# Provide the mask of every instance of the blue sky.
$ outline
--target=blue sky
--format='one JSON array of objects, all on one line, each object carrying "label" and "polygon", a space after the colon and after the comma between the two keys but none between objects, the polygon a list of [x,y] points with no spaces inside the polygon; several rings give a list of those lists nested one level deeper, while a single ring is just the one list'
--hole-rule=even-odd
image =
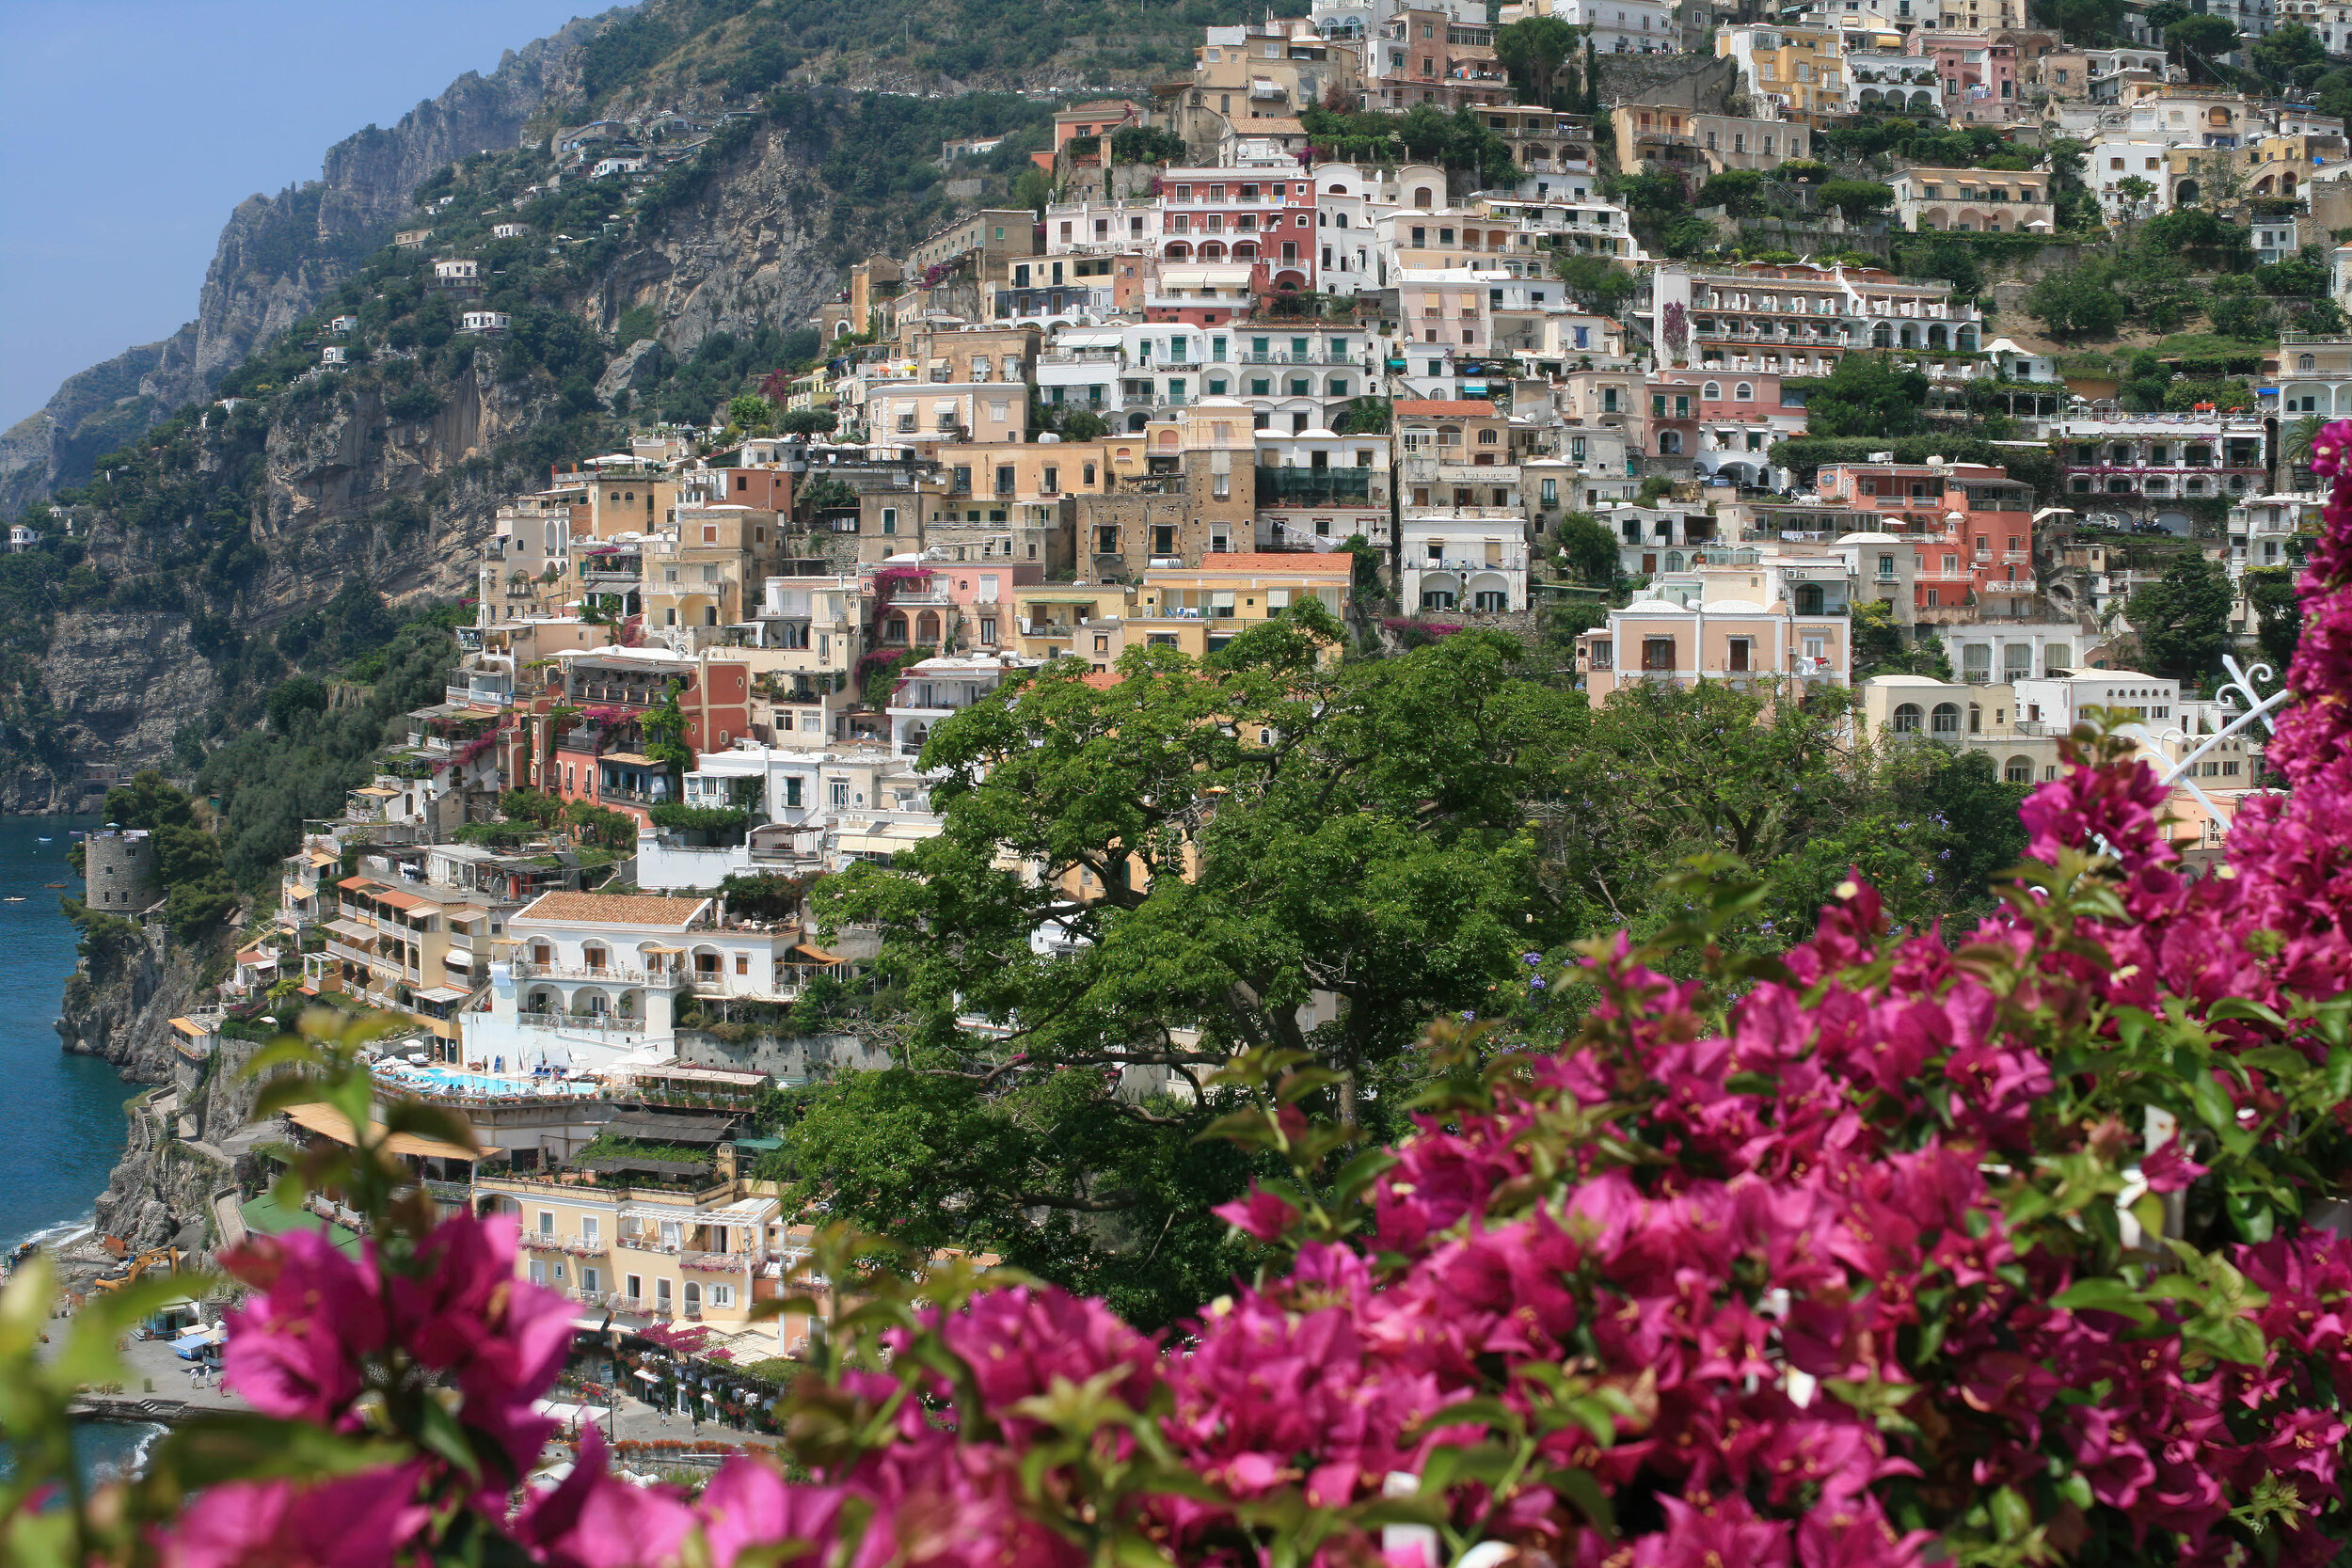
[{"label": "blue sky", "polygon": [[504,52],[554,30],[574,15],[602,12],[613,0],[405,0],[366,6],[352,0],[0,0],[0,429],[39,408],[62,378],[135,344],[159,340],[191,318],[220,228],[238,200],[319,175],[326,148],[366,124],[389,125],[468,70],[489,72]]}]

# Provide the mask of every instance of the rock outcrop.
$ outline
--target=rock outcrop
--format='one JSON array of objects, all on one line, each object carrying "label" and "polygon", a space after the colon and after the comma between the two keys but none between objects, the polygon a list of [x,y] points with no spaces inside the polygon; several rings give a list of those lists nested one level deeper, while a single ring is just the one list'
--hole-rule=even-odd
[{"label": "rock outcrop", "polygon": [[43,408],[0,435],[0,515],[88,478],[91,458],[149,429],[178,407],[211,395],[221,375],[261,341],[302,314],[389,237],[416,186],[442,166],[486,149],[512,149],[534,114],[577,87],[574,55],[602,19],[581,19],[505,56],[488,76],[468,71],[437,98],[421,103],[389,130],[370,126],[327,150],[320,180],[241,202],[228,221],[201,288],[196,318],[162,342],[136,347],[68,379]]},{"label": "rock outcrop", "polygon": [[66,1052],[95,1056],[115,1065],[128,1080],[156,1084],[168,1078],[175,1059],[169,1020],[189,1010],[198,997],[198,973],[192,957],[172,942],[160,926],[149,926],[130,945],[129,951],[112,959],[95,975],[86,964],[68,981],[57,1029]]}]

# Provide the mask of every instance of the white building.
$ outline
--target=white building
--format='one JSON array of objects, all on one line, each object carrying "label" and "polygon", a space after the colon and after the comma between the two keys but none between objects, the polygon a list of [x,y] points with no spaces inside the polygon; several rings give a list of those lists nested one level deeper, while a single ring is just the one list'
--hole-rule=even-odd
[{"label": "white building", "polygon": [[2012,685],[2026,680],[2063,678],[2074,673],[2084,635],[2073,621],[2042,623],[1994,622],[1940,625],[1937,629],[1950,665],[1962,683],[1977,687],[1991,684]]},{"label": "white building", "polygon": [[992,694],[1009,674],[1042,667],[1046,660],[1007,653],[992,656],[941,656],[920,660],[901,671],[897,691],[887,709],[891,726],[891,751],[909,760],[919,755],[933,725]]},{"label": "white building", "polygon": [[434,263],[436,282],[465,282],[477,280],[479,273],[479,262],[472,258],[438,259]]},{"label": "white building", "polygon": [[506,331],[511,324],[511,315],[506,311],[470,310],[461,313],[460,325],[462,331],[487,334]]},{"label": "white building", "polygon": [[543,895],[508,919],[512,959],[490,964],[489,1010],[460,1014],[462,1050],[468,1065],[487,1071],[524,1072],[541,1067],[594,1070],[668,1060],[675,1050],[678,1006],[688,995],[778,1002],[797,995],[805,961],[795,950],[803,937],[796,923],[721,922],[713,899],[560,892]]},{"label": "white building", "polygon": [[2252,236],[2258,262],[2265,264],[2295,260],[2300,254],[2299,225],[2296,217],[2291,214],[2276,216],[2256,216],[2252,223]]},{"label": "white building", "polygon": [[1683,46],[1673,8],[1660,0],[1522,0],[1518,10],[1551,16],[1588,30],[1597,51],[1613,54],[1678,52]]}]

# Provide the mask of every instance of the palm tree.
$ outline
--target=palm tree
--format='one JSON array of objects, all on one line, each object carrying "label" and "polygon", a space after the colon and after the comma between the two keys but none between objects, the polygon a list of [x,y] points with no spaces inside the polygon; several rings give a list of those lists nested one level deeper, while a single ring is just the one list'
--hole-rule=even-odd
[{"label": "palm tree", "polygon": [[2327,421],[2317,413],[2305,415],[2287,429],[2282,444],[2282,454],[2292,467],[2307,468],[2312,459],[2316,439]]}]

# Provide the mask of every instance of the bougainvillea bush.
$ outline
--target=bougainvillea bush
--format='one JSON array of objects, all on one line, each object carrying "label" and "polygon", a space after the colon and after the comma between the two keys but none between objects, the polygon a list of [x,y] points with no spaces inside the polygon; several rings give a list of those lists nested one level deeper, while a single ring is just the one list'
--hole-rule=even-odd
[{"label": "bougainvillea bush", "polygon": [[[2340,1472],[2352,1385],[2352,1243],[2335,1233],[2351,1152],[2352,481],[2343,481],[2303,586],[2307,621],[2270,761],[2292,787],[2242,806],[2222,868],[2185,879],[2157,823],[2166,791],[2118,739],[2079,730],[2072,768],[2025,805],[2033,847],[2002,916],[1966,933],[1890,932],[1868,886],[1846,883],[1811,942],[1775,958],[1737,957],[1712,940],[1755,895],[1721,871],[1692,874],[1692,919],[1652,945],[1603,944],[1581,960],[1598,1003],[1555,1052],[1511,1052],[1452,1020],[1428,1036],[1439,1087],[1403,1147],[1365,1151],[1310,1116],[1329,1078],[1311,1063],[1262,1055],[1235,1065],[1260,1105],[1223,1128],[1294,1170],[1229,1210],[1274,1260],[1176,1335],[1142,1337],[1094,1302],[943,1267],[916,1286],[870,1271],[778,1409],[788,1464],[735,1460],[694,1498],[618,1480],[593,1433],[559,1486],[523,1485],[550,1430],[531,1404],[556,1378],[572,1330],[567,1304],[514,1277],[514,1233],[491,1222],[433,1220],[373,1146],[398,1130],[464,1136],[422,1106],[396,1106],[354,1160],[314,1155],[296,1179],[331,1186],[375,1219],[359,1259],[299,1233],[246,1246],[226,1263],[252,1291],[227,1340],[227,1378],[257,1414],[181,1429],[139,1480],[83,1495],[60,1436],[66,1392],[105,1373],[105,1337],[138,1298],[96,1304],[50,1361],[30,1353],[46,1307],[37,1269],[0,1309],[0,1419],[15,1446],[7,1548],[20,1560],[232,1563],[1443,1563],[1753,1568],[2067,1561],[2320,1563],[2349,1536]],[[365,1127],[367,1085],[343,1038],[284,1051],[262,1104],[326,1097]],[[818,1267],[836,1286],[857,1281],[880,1244],[829,1234]],[[2317,452],[2330,473],[2352,430],[2337,425]]]}]

